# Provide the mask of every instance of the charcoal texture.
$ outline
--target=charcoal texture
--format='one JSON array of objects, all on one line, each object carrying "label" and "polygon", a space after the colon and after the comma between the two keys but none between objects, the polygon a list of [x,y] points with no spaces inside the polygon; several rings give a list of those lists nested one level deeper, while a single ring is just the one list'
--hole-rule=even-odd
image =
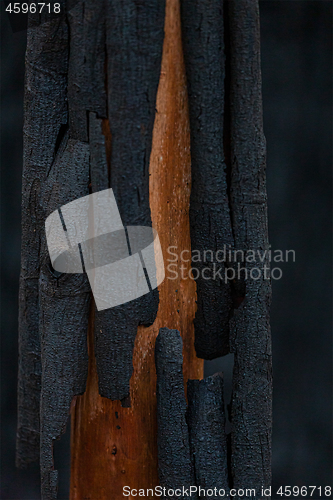
[{"label": "charcoal texture", "polygon": [[[271,342],[269,318],[271,295],[271,285],[268,272],[265,280],[264,265],[269,269],[267,218],[267,200],[265,170],[266,166],[266,155],[265,138],[263,132],[260,57],[259,3],[251,0],[230,0],[228,4],[230,28],[230,100],[231,160],[232,164],[231,183],[231,200],[233,228],[236,248],[254,252],[245,264],[249,279],[245,279],[245,297],[239,308],[235,309],[231,324],[230,350],[235,353],[232,404],[231,465],[233,486],[237,488],[255,488],[257,492],[256,498],[261,498],[260,492],[262,486],[269,487],[271,479],[272,374],[271,355]],[[262,270],[260,276],[255,268]]]},{"label": "charcoal texture", "polygon": [[[230,283],[224,281],[224,273],[227,262],[216,262],[216,251],[224,249],[224,244],[229,249],[233,244],[227,187],[227,177],[223,146],[224,124],[224,89],[225,69],[223,1],[214,0],[207,3],[197,0],[181,0],[181,11],[183,42],[189,101],[191,140],[191,168],[192,182],[190,204],[191,249],[200,251],[201,262],[192,261],[192,266],[200,271],[196,280],[197,290],[197,309],[194,322],[195,328],[195,345],[197,356],[206,359],[212,359],[227,354],[229,350],[229,321],[232,305]],[[213,258],[208,254],[203,254],[207,250],[213,252]],[[221,269],[220,274],[216,273],[216,269]]]},{"label": "charcoal texture", "polygon": [[[52,268],[46,243],[44,223],[47,217],[63,205],[88,194],[113,187],[124,225],[151,225],[149,202],[149,169],[156,96],[159,78],[164,34],[165,3],[157,0],[143,3],[137,0],[97,2],[90,0],[61,2],[61,13],[56,16],[30,14],[26,60],[23,190],[22,201],[22,266],[20,282],[20,301],[17,465],[23,466],[40,457],[43,500],[56,499],[58,474],[53,464],[53,442],[64,432],[73,397],[84,392],[88,370],[87,330],[91,298],[90,286],[86,274],[60,274]],[[152,324],[158,309],[158,291],[154,290],[146,296],[108,311],[96,314],[95,344],[100,391],[103,396],[121,400],[125,406],[129,404],[129,382],[132,372],[132,353],[138,324]]]},{"label": "charcoal texture", "polygon": [[185,488],[195,484],[195,480],[190,451],[188,427],[186,420],[186,413],[187,407],[185,398],[182,365],[183,361],[182,352],[182,341],[179,331],[162,327],[156,340],[155,355],[157,378],[157,412],[158,434],[158,465],[160,485],[168,489]]},{"label": "charcoal texture", "polygon": [[[110,181],[124,226],[131,225],[151,226],[151,218],[149,202],[149,168],[157,91],[160,73],[164,35],[165,2],[161,0],[150,0],[143,2],[136,0],[121,2],[114,0],[107,3],[106,38],[108,85],[108,116],[112,139]],[[96,311],[95,322],[95,348],[100,394],[106,397],[122,400],[129,397],[129,381],[133,370],[132,361],[132,354],[138,324],[151,325],[155,319],[158,307],[158,289],[131,302],[105,311]]]},{"label": "charcoal texture", "polygon": [[24,159],[22,187],[22,236],[19,305],[19,358],[18,393],[17,466],[24,466],[38,458],[40,445],[39,434],[39,416],[41,381],[41,355],[39,325],[39,284],[41,239],[44,228],[44,220],[40,204],[40,191],[54,161],[57,146],[67,122],[67,113],[66,94],[68,63],[68,30],[64,13],[49,22],[38,24],[35,19],[30,19],[27,41],[24,110],[25,115],[24,128]]},{"label": "charcoal texture", "polygon": [[[40,309],[39,328],[41,343],[42,377],[40,413],[41,454],[40,459],[43,499],[56,498],[56,473],[53,462],[53,440],[59,438],[65,429],[73,397],[85,391],[88,368],[87,335],[89,311],[91,296],[90,286],[86,274],[61,274],[52,270],[44,231],[42,235],[41,254],[41,268],[39,282],[39,305]],[[88,194],[89,176],[89,144],[65,137],[45,184],[41,194],[42,206],[45,206],[45,218],[60,206]],[[71,182],[68,182],[70,172]]]},{"label": "charcoal texture", "polygon": [[[207,489],[215,488],[226,496],[229,495],[227,455],[227,443],[225,431],[225,419],[223,393],[223,374],[219,373],[202,380],[189,380],[187,385],[188,389],[188,405],[187,420],[189,429],[190,443],[190,449],[194,467],[196,484],[201,487]],[[218,500],[223,496],[218,494],[209,497],[214,500]]]},{"label": "charcoal texture", "polygon": [[107,118],[106,74],[105,69],[106,63],[105,40],[105,6],[103,1],[97,2],[90,0],[76,0],[68,5],[68,20],[70,32],[70,56],[68,72],[68,90],[69,124],[71,132],[71,138],[87,142],[89,138],[89,125],[88,120],[89,112],[94,112],[101,118]]}]

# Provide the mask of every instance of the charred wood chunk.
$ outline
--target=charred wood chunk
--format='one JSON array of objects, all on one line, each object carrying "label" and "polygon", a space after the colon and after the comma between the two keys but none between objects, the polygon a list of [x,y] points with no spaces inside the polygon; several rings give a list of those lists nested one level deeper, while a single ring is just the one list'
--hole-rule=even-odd
[{"label": "charred wood chunk", "polygon": [[39,457],[39,422],[41,370],[39,323],[39,282],[41,234],[44,230],[44,220],[39,207],[40,190],[50,169],[67,123],[67,110],[66,97],[68,58],[68,30],[64,14],[60,14],[46,23],[40,23],[30,18],[27,39],[25,93],[24,102],[24,148],[22,194],[22,234],[21,267],[19,301],[19,351],[18,398],[17,465],[24,466]]},{"label": "charred wood chunk", "polygon": [[156,97],[160,74],[164,34],[165,0],[127,0],[123,2],[110,0],[107,7],[107,35],[106,39],[107,53],[108,114],[112,139],[111,164],[111,183],[124,225],[151,225],[151,219],[149,203],[149,165],[152,142],[152,135],[155,113]]},{"label": "charred wood chunk", "polygon": [[[87,335],[89,311],[91,296],[90,286],[86,274],[62,274],[55,271],[51,264],[44,231],[41,248],[41,269],[39,281],[40,295],[40,307],[39,328],[41,339],[42,379],[40,415],[41,423],[41,453],[40,460],[42,483],[42,500],[56,499],[57,481],[57,473],[54,469],[53,458],[53,441],[61,436],[65,429],[73,397],[85,391],[88,368]],[[89,144],[70,139],[65,136],[44,186],[41,199],[45,219],[53,212],[69,202],[88,194],[89,176]]]},{"label": "charred wood chunk", "polygon": [[[143,2],[136,0],[128,0],[120,3],[114,0],[108,2],[106,23],[107,29],[106,45],[107,54],[108,116],[112,138],[110,184],[113,190],[124,226],[131,225],[151,226],[151,218],[149,202],[149,167],[157,90],[160,74],[164,32],[165,2],[160,0],[150,0]],[[96,311],[95,332],[95,343],[96,361],[101,394],[112,399],[123,399],[129,396],[129,380],[132,373],[132,353],[138,325],[154,323],[158,307],[158,289],[134,301],[105,311]]]},{"label": "charred wood chunk", "polygon": [[225,419],[223,393],[223,374],[219,373],[202,380],[188,380],[188,407],[187,420],[189,429],[190,443],[190,448],[193,460],[196,484],[201,487],[207,489],[212,489],[216,488],[217,495],[209,497],[214,500],[218,500],[224,496],[228,496],[229,492],[227,458],[227,446],[225,430]]},{"label": "charred wood chunk", "polygon": [[155,300],[155,309],[157,312],[158,304],[158,292],[156,288],[155,290],[144,296],[124,304],[102,311],[96,311],[95,316],[95,354],[97,362],[97,368],[99,389],[100,395],[108,398],[112,400],[118,400],[125,401],[125,406],[130,406],[130,380],[133,370],[132,357],[137,330],[140,323],[148,325],[153,323],[154,317],[151,312],[152,306],[152,300]]},{"label": "charred wood chunk", "polygon": [[158,465],[160,485],[166,488],[188,488],[195,483],[193,467],[191,460],[188,429],[186,419],[186,405],[182,367],[183,360],[182,353],[182,340],[180,334],[177,330],[171,330],[162,327],[156,340],[155,357],[157,376],[157,411],[158,433]]},{"label": "charred wood chunk", "polygon": [[[225,58],[224,54],[223,1],[217,0],[206,3],[199,0],[181,0],[181,13],[184,53],[187,77],[190,117],[191,139],[191,167],[192,183],[190,203],[190,226],[192,250],[198,250],[203,257],[204,250],[210,250],[214,256],[226,246],[233,245],[227,188],[227,177],[223,146]],[[193,267],[198,269],[196,278],[198,306],[194,322],[195,328],[195,347],[198,356],[205,359],[211,359],[227,354],[229,350],[229,320],[232,304],[230,284],[224,280],[224,270],[227,263],[212,262],[201,260],[201,262],[193,262]],[[216,273],[216,267],[223,269],[221,274]]]},{"label": "charred wood chunk", "polygon": [[[260,59],[259,3],[251,0],[230,0],[228,4],[230,29],[230,64],[231,74],[230,99],[231,129],[231,199],[233,228],[236,248],[251,252],[255,257],[252,262],[246,262],[245,291],[245,298],[231,320],[231,349],[235,354],[233,382],[232,411],[231,458],[232,480],[234,488],[256,488],[256,500],[261,498],[261,486],[269,487],[271,479],[271,434],[272,418],[271,413],[272,391],[271,342],[269,319],[271,292],[269,276],[267,220],[267,202],[265,169],[266,161],[265,140],[263,132]],[[266,279],[263,267],[266,266]]]}]

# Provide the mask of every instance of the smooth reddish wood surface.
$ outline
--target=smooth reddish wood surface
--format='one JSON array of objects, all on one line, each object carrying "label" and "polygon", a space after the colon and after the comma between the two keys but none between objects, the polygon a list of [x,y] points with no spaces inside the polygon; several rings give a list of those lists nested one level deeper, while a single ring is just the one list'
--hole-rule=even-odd
[{"label": "smooth reddish wood surface", "polygon": [[[203,377],[203,361],[196,358],[194,347],[195,282],[190,279],[167,279],[174,275],[166,270],[166,278],[160,287],[160,303],[157,318],[153,326],[148,328],[140,327],[136,339],[133,362],[134,372],[131,381],[131,408],[122,408],[118,401],[113,402],[99,396],[93,348],[92,332],[89,332],[89,375],[85,394],[77,398],[72,414],[72,435],[71,439],[72,453],[70,500],[123,500],[123,486],[134,488],[151,488],[158,484],[157,465],[156,380],[154,357],[154,344],[160,327],[176,328],[181,332],[184,343],[184,379]],[[150,169],[150,201],[153,225],[158,232],[163,250],[165,266],[171,263],[166,260],[171,257],[166,250],[170,246],[176,246],[178,255],[181,251],[190,249],[189,215],[190,177],[190,148],[187,94],[181,41],[179,0],[167,0],[165,32],[162,67],[157,100]],[[190,262],[184,262],[184,276],[188,276]],[[93,325],[93,314],[89,323]]]}]

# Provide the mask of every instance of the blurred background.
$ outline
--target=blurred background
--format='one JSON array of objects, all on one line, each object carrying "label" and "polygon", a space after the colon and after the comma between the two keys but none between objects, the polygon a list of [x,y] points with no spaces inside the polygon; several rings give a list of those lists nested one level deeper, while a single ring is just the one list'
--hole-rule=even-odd
[{"label": "blurred background", "polygon": [[[279,485],[330,485],[332,481],[332,350],[331,314],[332,284],[331,249],[332,208],[331,204],[332,98],[332,2],[320,0],[260,0],[264,118],[268,157],[267,169],[270,243],[273,249],[295,249],[297,262],[281,264],[283,279],[273,282],[273,298],[271,320],[273,343],[274,393],[273,414],[273,492]],[[24,471],[15,470],[16,409],[18,285],[20,262],[20,203],[22,163],[22,145],[25,31],[13,33],[1,2],[1,220],[2,230],[1,253],[1,500],[40,500],[38,464]],[[55,446],[55,458],[60,475],[59,499],[68,499],[69,469],[69,431]],[[206,364],[206,374],[224,369],[229,386],[233,359],[229,356]]]}]

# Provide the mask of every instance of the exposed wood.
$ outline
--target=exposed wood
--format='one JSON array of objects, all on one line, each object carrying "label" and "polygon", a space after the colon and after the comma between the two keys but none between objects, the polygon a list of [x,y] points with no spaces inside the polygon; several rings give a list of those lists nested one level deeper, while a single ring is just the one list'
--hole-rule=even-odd
[{"label": "exposed wood", "polygon": [[[184,378],[201,378],[203,373],[203,362],[195,357],[193,322],[195,311],[195,283],[189,279],[182,279],[180,273],[175,280],[166,279],[159,288],[160,302],[156,322],[150,327],[139,327],[135,343],[133,358],[134,371],[130,383],[131,408],[123,408],[118,401],[113,402],[98,395],[97,377],[91,335],[89,343],[89,370],[86,394],[77,398],[72,420],[72,449],[71,500],[80,500],[84,498],[95,500],[123,499],[123,486],[130,485],[134,488],[148,488],[158,485],[157,464],[156,383],[154,360],[154,343],[160,327],[167,326],[180,331],[183,338]],[[150,207],[153,226],[158,232],[166,265],[169,255],[167,250],[170,245],[177,246],[177,253],[190,248],[189,221],[190,172],[189,129],[186,84],[181,42],[179,4],[177,0],[167,0],[162,66],[157,98],[152,150],[150,161]],[[190,263],[186,263],[184,276],[188,276]]]},{"label": "exposed wood", "polygon": [[[231,320],[231,350],[235,353],[232,404],[231,464],[233,487],[238,488],[256,488],[257,494],[256,499],[260,498],[261,486],[268,487],[271,481],[272,372],[269,315],[271,292],[270,280],[264,277],[264,266],[268,266],[267,200],[265,170],[266,164],[266,150],[262,119],[259,12],[258,3],[251,0],[229,0],[231,85],[230,90],[231,130],[231,159],[232,165],[231,188],[231,202],[235,247],[245,251],[254,250],[256,254],[254,261],[243,263],[247,273],[254,269],[253,275],[245,279],[245,298]],[[255,268],[261,269],[261,276],[258,280],[258,272]]]},{"label": "exposed wood", "polygon": [[[190,447],[195,473],[195,481],[197,485],[203,488],[210,489],[217,488],[217,491],[224,491],[226,497],[229,493],[227,455],[227,444],[225,430],[225,420],[223,390],[223,373],[218,373],[213,376],[207,378],[203,380],[188,380],[188,404],[187,421],[189,430],[190,442]],[[219,494],[210,496],[214,500],[218,500],[222,497]]]},{"label": "exposed wood", "polygon": [[[195,479],[190,450],[189,433],[186,418],[187,406],[185,396],[183,374],[182,340],[179,331],[166,328],[161,328],[155,344],[155,359],[157,375],[157,396],[158,458],[159,484],[169,490],[187,488],[195,484]],[[164,498],[170,498],[167,494]]]},{"label": "exposed wood", "polygon": [[198,307],[195,318],[195,344],[197,355],[205,359],[211,359],[227,354],[229,350],[229,320],[232,305],[230,283],[224,283],[226,262],[217,262],[216,258],[223,258],[223,249],[233,245],[227,188],[227,178],[223,147],[224,95],[224,84],[225,74],[223,1],[215,0],[206,3],[201,0],[182,0],[181,4],[183,37],[188,89],[191,133],[192,183],[190,210],[191,234],[192,249],[200,252],[200,262],[197,255],[193,261],[193,267],[199,271],[196,279],[198,300]]}]

